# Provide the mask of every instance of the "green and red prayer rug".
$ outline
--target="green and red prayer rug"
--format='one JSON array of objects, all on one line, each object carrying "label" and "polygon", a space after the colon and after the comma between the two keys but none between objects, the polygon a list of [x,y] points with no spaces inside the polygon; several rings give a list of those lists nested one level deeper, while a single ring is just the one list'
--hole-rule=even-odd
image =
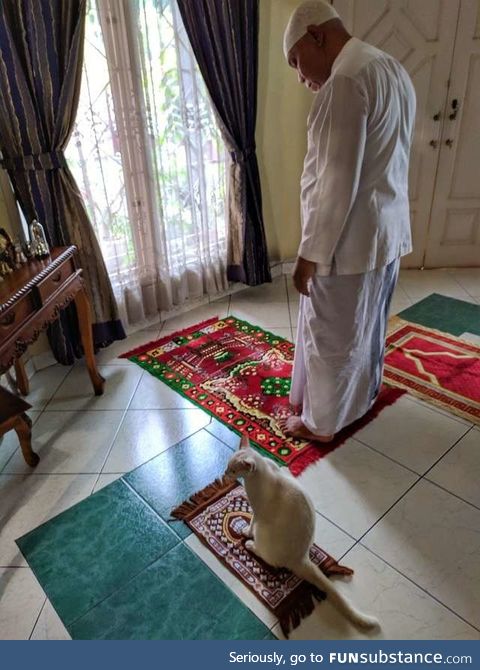
[{"label": "green and red prayer rug", "polygon": [[238,434],[247,434],[252,443],[281,464],[288,466],[294,475],[299,475],[306,467],[342,444],[355,432],[372,420],[382,408],[393,403],[404,390],[383,388],[374,406],[366,416],[338,433],[331,443],[323,445],[285,436],[278,422],[291,414],[289,397],[294,351],[294,346],[290,341],[249,323],[231,316],[223,319],[214,318],[135,349],[122,355],[139,365],[171,388],[214,416]]},{"label": "green and red prayer rug", "polygon": [[[186,522],[189,527],[217,558],[226,567],[273,613],[278,620],[285,636],[313,611],[316,601],[322,600],[327,596],[324,592],[294,575],[289,570],[273,568],[246,549],[242,531],[251,523],[252,511],[243,486],[226,478],[217,480],[191,497],[172,511],[172,517]],[[336,575],[350,576],[354,571],[339,564],[321,548],[314,544],[310,552],[311,559],[327,576]]]}]

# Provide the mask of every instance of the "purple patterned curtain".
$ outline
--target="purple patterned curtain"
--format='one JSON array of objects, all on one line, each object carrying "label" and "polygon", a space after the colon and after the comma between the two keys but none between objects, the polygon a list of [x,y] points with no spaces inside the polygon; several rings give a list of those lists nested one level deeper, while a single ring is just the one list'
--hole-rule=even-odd
[{"label": "purple patterned curtain", "polygon": [[[93,335],[96,348],[126,337],[118,315],[116,303],[100,249],[77,186],[65,160],[64,151],[72,131],[77,109],[82,71],[86,0],[3,0],[0,4],[0,147],[3,167],[8,171],[16,196],[28,221],[36,218],[44,225],[50,246],[60,246],[74,244],[78,247],[80,264],[83,270],[93,312]],[[72,305],[50,329],[49,340],[57,360],[70,365],[82,352],[75,311]]]},{"label": "purple patterned curtain", "polygon": [[262,211],[261,189],[255,145],[255,133],[257,102],[258,49],[258,0],[177,0],[181,15],[193,50],[217,114],[224,139],[229,149],[232,160],[229,185],[229,240],[228,279],[252,285],[257,285],[271,280]]}]

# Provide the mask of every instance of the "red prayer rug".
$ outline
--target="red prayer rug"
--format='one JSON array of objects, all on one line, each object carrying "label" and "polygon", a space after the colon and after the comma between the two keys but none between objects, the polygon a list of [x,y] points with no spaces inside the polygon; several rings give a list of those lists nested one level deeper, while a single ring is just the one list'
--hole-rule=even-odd
[{"label": "red prayer rug", "polygon": [[[195,534],[231,572],[251,590],[256,596],[278,619],[285,636],[300,624],[301,620],[312,612],[316,601],[322,600],[327,596],[324,592],[294,575],[289,570],[272,568],[245,548],[245,539],[242,534],[242,529],[249,525],[252,515],[252,511],[243,486],[230,480],[221,479],[208,486],[172,511],[172,517],[185,521]],[[352,575],[354,570],[340,565],[320,547],[313,545],[310,554],[312,561],[327,575]]]},{"label": "red prayer rug", "polygon": [[240,435],[247,434],[253,444],[283,465],[287,465],[295,476],[299,475],[306,467],[342,444],[355,432],[372,420],[382,408],[393,403],[404,392],[397,389],[383,389],[372,409],[361,419],[338,433],[332,442],[324,445],[284,436],[278,422],[291,414],[289,397],[294,351],[294,346],[290,341],[232,316],[221,320],[214,318],[135,349],[122,355],[144,368],[171,388],[214,416]]},{"label": "red prayer rug", "polygon": [[406,390],[411,394],[480,425],[480,348],[474,344],[432,329],[402,320],[396,317],[390,320],[389,331],[386,344],[384,379],[386,383]]}]

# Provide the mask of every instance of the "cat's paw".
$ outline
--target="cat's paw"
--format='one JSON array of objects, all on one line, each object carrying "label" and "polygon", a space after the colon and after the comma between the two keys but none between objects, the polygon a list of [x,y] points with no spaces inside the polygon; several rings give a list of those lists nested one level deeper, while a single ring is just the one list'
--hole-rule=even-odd
[{"label": "cat's paw", "polygon": [[255,544],[253,540],[247,540],[245,544],[245,548],[249,551],[253,553],[255,553]]},{"label": "cat's paw", "polygon": [[241,532],[241,535],[246,538],[253,538],[253,532],[251,524],[243,528]]}]

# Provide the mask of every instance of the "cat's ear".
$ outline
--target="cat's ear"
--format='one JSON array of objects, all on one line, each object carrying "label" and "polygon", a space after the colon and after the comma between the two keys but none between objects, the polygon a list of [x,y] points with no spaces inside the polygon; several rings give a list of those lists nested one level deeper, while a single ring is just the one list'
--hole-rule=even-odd
[{"label": "cat's ear", "polygon": [[240,443],[239,448],[242,449],[248,448],[250,446],[250,442],[248,436],[244,434],[243,433]]},{"label": "cat's ear", "polygon": [[249,473],[254,472],[256,468],[255,459],[250,456],[246,456],[241,459],[241,464],[246,471],[251,472]]}]

